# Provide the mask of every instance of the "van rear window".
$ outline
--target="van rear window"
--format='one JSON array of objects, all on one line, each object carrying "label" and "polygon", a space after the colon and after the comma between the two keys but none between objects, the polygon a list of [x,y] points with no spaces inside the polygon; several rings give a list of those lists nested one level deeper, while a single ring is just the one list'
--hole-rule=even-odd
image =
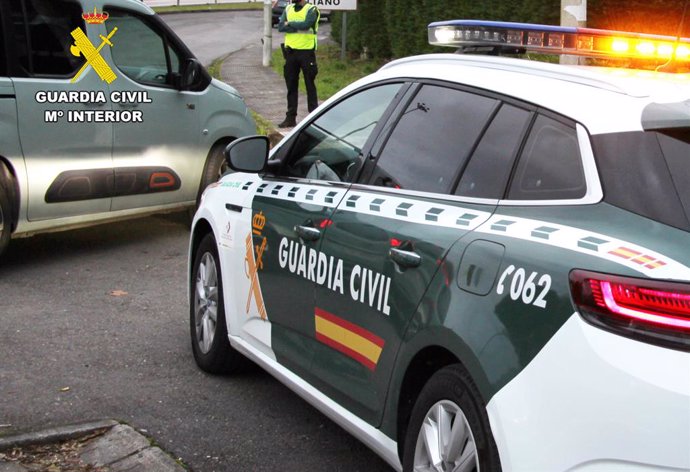
[{"label": "van rear window", "polygon": [[10,39],[13,43],[13,50],[20,67],[29,76],[65,76],[76,72],[83,60],[70,52],[70,46],[74,43],[71,33],[77,27],[84,29],[84,22],[81,16],[82,10],[78,2],[67,0],[9,0],[10,21],[12,29]]},{"label": "van rear window", "polygon": [[690,232],[690,128],[680,128],[672,130],[646,131],[594,135],[592,140],[595,156],[601,177],[605,201],[619,207],[666,224],[685,230]]}]

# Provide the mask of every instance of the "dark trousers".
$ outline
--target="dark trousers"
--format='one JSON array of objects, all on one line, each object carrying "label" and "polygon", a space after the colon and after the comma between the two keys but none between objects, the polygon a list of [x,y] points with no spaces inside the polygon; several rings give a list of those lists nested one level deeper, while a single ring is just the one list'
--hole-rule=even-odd
[{"label": "dark trousers", "polygon": [[318,71],[315,52],[314,50],[305,50],[287,49],[285,55],[284,76],[287,88],[287,110],[286,117],[293,118],[297,116],[299,75],[301,70],[304,77],[307,92],[308,106],[308,111],[311,112],[318,106],[318,99],[315,81]]}]

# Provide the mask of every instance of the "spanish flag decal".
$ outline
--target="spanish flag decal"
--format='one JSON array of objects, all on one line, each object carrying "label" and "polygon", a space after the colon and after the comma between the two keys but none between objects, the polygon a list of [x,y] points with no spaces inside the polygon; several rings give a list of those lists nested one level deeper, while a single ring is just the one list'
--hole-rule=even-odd
[{"label": "spanish flag decal", "polygon": [[653,257],[625,247],[620,247],[609,252],[609,254],[628,260],[645,267],[649,269],[656,269],[665,266],[666,263]]},{"label": "spanish flag decal", "polygon": [[315,308],[315,324],[316,338],[321,342],[357,361],[372,371],[376,369],[377,364],[385,343],[384,340],[367,330],[323,310]]}]

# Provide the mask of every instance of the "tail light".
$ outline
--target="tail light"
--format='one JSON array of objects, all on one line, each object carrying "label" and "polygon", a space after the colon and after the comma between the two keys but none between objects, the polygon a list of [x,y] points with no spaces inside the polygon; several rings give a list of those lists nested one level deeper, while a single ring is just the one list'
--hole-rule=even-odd
[{"label": "tail light", "polygon": [[606,330],[645,342],[675,349],[690,351],[690,284],[649,279],[642,279],[604,274],[579,270],[573,270],[570,275],[571,294],[581,316],[589,323]]}]

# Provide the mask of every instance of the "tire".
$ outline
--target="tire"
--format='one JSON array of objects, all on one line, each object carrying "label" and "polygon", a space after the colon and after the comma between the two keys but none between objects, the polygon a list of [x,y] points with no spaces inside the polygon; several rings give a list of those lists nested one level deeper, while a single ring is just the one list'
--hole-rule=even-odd
[{"label": "tire", "polygon": [[195,254],[190,289],[190,330],[193,354],[197,364],[202,370],[214,374],[232,373],[237,371],[245,364],[246,360],[243,356],[232,348],[229,342],[224,306],[222,279],[216,242],[213,235],[209,233],[202,240]]},{"label": "tire", "polygon": [[[403,457],[403,471],[456,471],[497,472],[501,470],[500,461],[495,443],[492,436],[484,404],[474,383],[467,372],[458,364],[443,368],[435,373],[423,388],[414,406],[405,438]],[[430,448],[425,438],[437,443]]]},{"label": "tire", "polygon": [[200,184],[200,186],[197,198],[197,207],[199,206],[201,195],[206,188],[211,184],[217,182],[229,169],[223,152],[228,143],[221,143],[214,146],[209,153],[205,165]]},{"label": "tire", "polygon": [[9,244],[12,230],[12,208],[9,193],[9,185],[2,173],[0,168],[0,255],[1,257]]}]

